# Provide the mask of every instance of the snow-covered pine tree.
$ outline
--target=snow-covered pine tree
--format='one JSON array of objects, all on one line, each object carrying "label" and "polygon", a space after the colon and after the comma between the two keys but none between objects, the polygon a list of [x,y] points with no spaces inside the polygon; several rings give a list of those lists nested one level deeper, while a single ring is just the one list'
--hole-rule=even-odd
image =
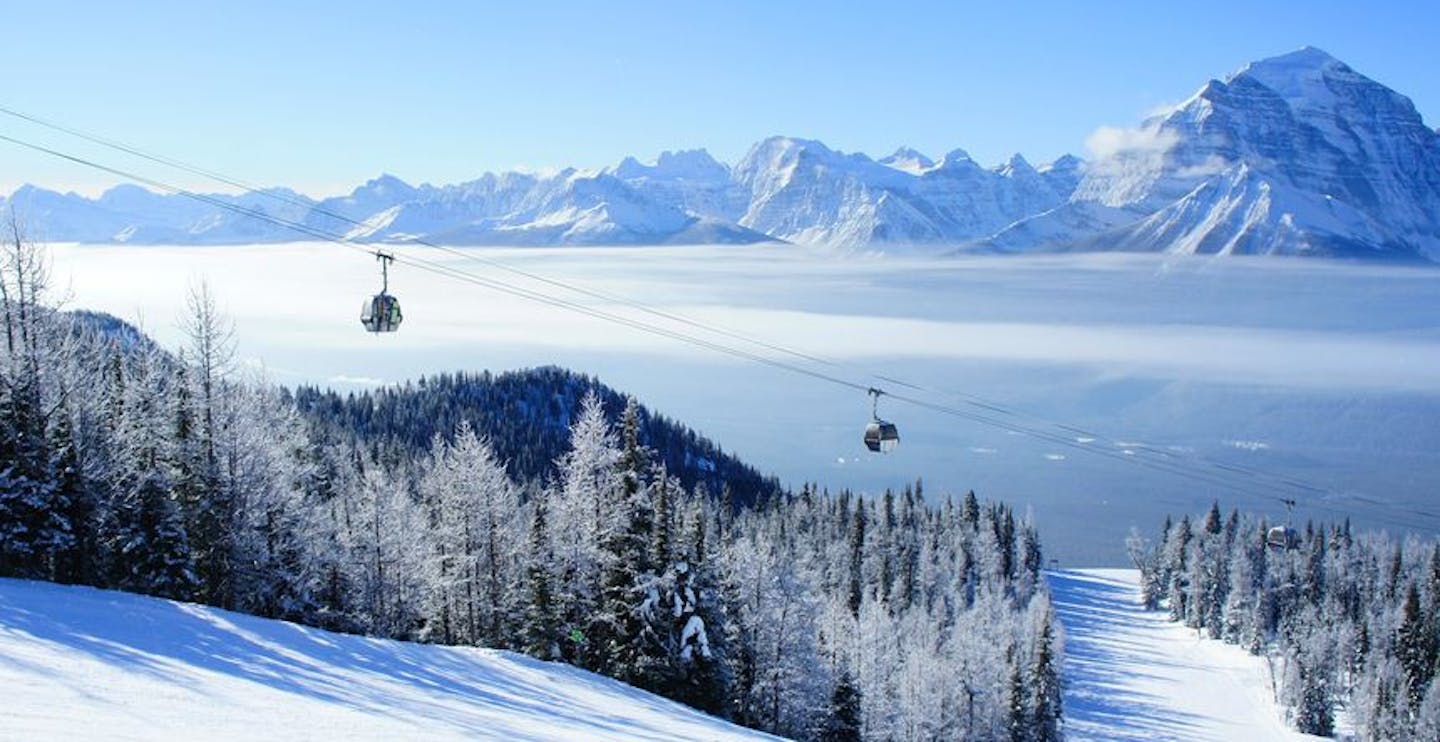
[{"label": "snow-covered pine tree", "polygon": [[537,490],[530,499],[531,516],[525,558],[525,570],[527,590],[522,638],[524,652],[542,659],[558,659],[561,655],[561,629],[552,582],[553,553],[551,549],[548,519],[548,494],[543,490]]},{"label": "snow-covered pine tree", "polygon": [[600,397],[592,392],[585,394],[571,427],[570,450],[556,462],[558,486],[550,500],[553,526],[550,530],[555,563],[557,605],[562,606],[561,615],[563,630],[570,639],[565,643],[565,656],[584,668],[597,669],[601,666],[600,653],[604,637],[593,632],[599,618],[604,562],[602,543],[615,528],[618,514],[613,504],[618,498],[619,481],[616,469],[619,450],[604,412]]},{"label": "snow-covered pine tree", "polygon": [[1189,555],[1192,536],[1189,516],[1185,515],[1169,532],[1162,554],[1162,571],[1169,576],[1165,589],[1169,602],[1171,620],[1177,621],[1182,620],[1188,615],[1190,578],[1189,571]]},{"label": "snow-covered pine tree", "polygon": [[221,439],[246,434],[236,429],[223,430],[227,411],[233,409],[229,379],[233,354],[233,332],[228,320],[223,317],[206,282],[191,285],[181,325],[189,344],[179,363],[188,366],[183,373],[184,390],[175,389],[177,428],[184,423],[184,439],[177,439],[177,481],[186,510],[202,600],[226,608],[235,606],[234,570],[237,563],[234,540],[237,533],[239,497],[232,478],[242,475],[234,457],[227,457]]},{"label": "snow-covered pine tree", "polygon": [[477,435],[467,420],[461,422],[455,431],[453,445],[437,437],[432,446],[432,456],[421,482],[421,489],[430,509],[431,530],[427,608],[432,633],[443,642],[497,647],[511,645],[517,604],[509,576],[518,571],[511,565],[522,541],[513,516],[519,509],[518,493],[488,442]]},{"label": "snow-covered pine tree", "polygon": [[62,583],[93,584],[98,578],[96,565],[98,560],[96,537],[97,514],[95,496],[81,461],[69,413],[62,410],[57,413],[49,447],[51,458],[50,468],[54,482],[55,492],[51,505],[59,511],[60,520],[68,527],[70,538],[68,544],[56,544],[53,578]]},{"label": "snow-covered pine tree", "polygon": [[866,545],[866,533],[867,521],[865,505],[863,498],[857,498],[853,516],[849,531],[849,568],[847,577],[848,595],[848,605],[853,617],[858,617],[864,594],[864,560]]},{"label": "snow-covered pine tree", "polygon": [[631,398],[622,417],[622,446],[615,465],[619,483],[608,506],[616,516],[614,523],[603,535],[601,543],[603,570],[601,600],[589,634],[599,653],[597,670],[631,684],[649,688],[655,668],[657,638],[643,616],[651,582],[657,577],[648,557],[654,513],[646,478],[650,456],[639,440],[638,404]]},{"label": "snow-covered pine tree", "polygon": [[1038,742],[1058,742],[1062,737],[1060,724],[1062,713],[1061,684],[1055,634],[1053,626],[1053,617],[1047,609],[1042,615],[1042,625],[1036,643],[1033,663],[1029,674],[1030,686],[1029,708],[1032,720],[1030,724],[1032,738]]},{"label": "snow-covered pine tree", "polygon": [[1007,664],[1011,667],[1008,688],[1008,698],[1007,707],[1008,717],[1007,736],[1010,742],[1032,742],[1035,738],[1035,731],[1033,727],[1034,716],[1029,704],[1030,696],[1022,662],[1016,661],[1014,646],[1007,654]]},{"label": "snow-covered pine tree", "polygon": [[823,727],[817,738],[822,742],[859,742],[862,738],[861,699],[860,694],[850,673],[842,672],[831,695],[830,702]]},{"label": "snow-covered pine tree", "polygon": [[58,558],[73,546],[72,524],[65,518],[67,503],[56,501],[66,493],[56,488],[50,467],[47,398],[59,396],[50,386],[57,357],[52,312],[42,305],[48,282],[48,268],[41,249],[27,239],[22,226],[11,208],[0,253],[0,331],[0,413],[0,574],[34,578],[53,578]]},{"label": "snow-covered pine tree", "polygon": [[122,448],[117,457],[102,536],[108,550],[108,583],[121,589],[179,599],[193,599],[198,585],[183,512],[173,493],[173,438],[167,424],[165,399],[168,387],[163,358],[151,351],[138,359],[134,376],[126,381],[125,418],[118,424]]},{"label": "snow-covered pine tree", "polygon": [[1421,703],[1436,672],[1434,652],[1431,648],[1436,640],[1429,630],[1429,623],[1423,613],[1417,588],[1414,582],[1407,582],[1400,614],[1400,622],[1396,630],[1394,640],[1396,657],[1403,671],[1406,697],[1412,708]]},{"label": "snow-covered pine tree", "polygon": [[233,493],[235,534],[228,540],[232,566],[233,603],[239,610],[298,621],[317,612],[324,571],[322,558],[331,542],[329,526],[319,521],[320,503],[310,501],[306,486],[314,477],[315,460],[304,452],[310,444],[304,425],[291,403],[275,389],[256,379],[244,384],[230,385],[226,390],[226,420],[218,446],[225,469],[226,488]]},{"label": "snow-covered pine tree", "polygon": [[429,545],[416,534],[427,534],[423,512],[404,486],[402,477],[357,451],[354,467],[343,487],[344,508],[340,541],[344,549],[348,575],[346,581],[355,594],[346,602],[354,608],[356,623],[369,634],[399,638],[412,638],[421,624],[424,595],[424,560]]},{"label": "snow-covered pine tree", "polygon": [[725,647],[723,641],[725,633],[720,611],[716,601],[714,571],[707,546],[707,519],[705,515],[705,500],[698,494],[692,497],[687,521],[686,546],[681,558],[684,565],[683,579],[677,580],[677,598],[684,599],[671,627],[679,630],[679,654],[676,669],[676,699],[712,714],[725,714],[728,696],[724,659]]}]

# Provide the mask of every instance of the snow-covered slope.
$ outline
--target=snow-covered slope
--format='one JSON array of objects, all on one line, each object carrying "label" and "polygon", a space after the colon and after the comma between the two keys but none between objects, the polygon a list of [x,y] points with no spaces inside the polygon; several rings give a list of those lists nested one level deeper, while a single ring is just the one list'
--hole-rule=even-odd
[{"label": "snow-covered slope", "polygon": [[1166,621],[1164,614],[1144,611],[1139,601],[1138,571],[1119,569],[1085,569],[1048,572],[1053,604],[1065,632],[1064,706],[1067,740],[1193,740],[1200,742],[1239,740],[1252,741],[1320,739],[1288,730],[1274,701],[1265,661],[1231,645],[1197,637],[1194,630]]},{"label": "snow-covered slope", "polygon": [[[1440,135],[1426,126],[1409,99],[1364,76],[1319,49],[1309,48],[1251,64],[1222,81],[1211,80],[1188,100],[1130,130],[1101,130],[1092,142],[1104,155],[1089,163],[1067,204],[1014,225],[980,244],[1007,249],[1083,249],[1215,254],[1300,254],[1440,260]],[[1097,209],[1116,209],[1112,219],[1093,219]]]},{"label": "snow-covered slope", "polygon": [[772,739],[588,672],[501,651],[422,645],[344,635],[187,604],[93,589],[0,579],[0,739],[243,740],[717,740]]}]

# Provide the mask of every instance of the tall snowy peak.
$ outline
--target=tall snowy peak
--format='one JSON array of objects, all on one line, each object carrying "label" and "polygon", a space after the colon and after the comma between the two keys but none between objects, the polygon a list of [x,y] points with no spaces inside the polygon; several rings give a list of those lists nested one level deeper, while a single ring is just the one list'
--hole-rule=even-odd
[{"label": "tall snowy peak", "polygon": [[630,156],[606,172],[621,180],[637,192],[663,205],[713,220],[736,221],[743,215],[747,204],[744,192],[732,178],[730,168],[716,160],[703,149],[675,152],[662,152],[653,164],[645,164]]},{"label": "tall snowy peak", "polygon": [[[1013,235],[998,235],[988,243],[1008,249],[1026,248],[1018,234],[1046,235],[1049,242],[1027,245],[1033,249],[1121,249],[1155,251],[1336,255],[1412,259],[1440,259],[1440,146],[1409,100],[1319,50],[1310,48],[1250,64],[1222,81],[1212,80],[1183,103],[1148,119],[1135,129],[1101,129],[1090,141],[1098,157],[1087,166],[1067,205],[1029,219],[1054,223],[1015,225]],[[1083,203],[1097,204],[1124,216],[1119,225],[1078,217]],[[1103,227],[1099,232],[1070,231],[1063,225],[1088,222]]]},{"label": "tall snowy peak", "polygon": [[934,161],[924,154],[912,148],[902,146],[890,155],[879,160],[880,164],[914,174],[919,174],[934,166]]}]

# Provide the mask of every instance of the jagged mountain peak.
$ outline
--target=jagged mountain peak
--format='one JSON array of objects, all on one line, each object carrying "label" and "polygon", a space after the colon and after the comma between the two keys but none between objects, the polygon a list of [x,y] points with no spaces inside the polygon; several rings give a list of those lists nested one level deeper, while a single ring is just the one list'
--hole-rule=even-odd
[{"label": "jagged mountain peak", "polygon": [[817,157],[821,159],[839,159],[842,155],[818,140],[787,136],[775,135],[756,143],[741,161],[741,166],[747,163],[790,161],[803,156]]},{"label": "jagged mountain peak", "polygon": [[1085,161],[1081,158],[1072,154],[1065,154],[1052,161],[1043,164],[1036,169],[1040,172],[1045,173],[1063,171],[1076,171],[1083,167]]},{"label": "jagged mountain peak", "polygon": [[671,169],[692,171],[709,169],[717,166],[724,167],[712,157],[706,149],[702,148],[684,150],[664,151],[657,157],[656,166],[663,169]]},{"label": "jagged mountain peak", "polygon": [[941,159],[937,166],[939,168],[951,168],[959,166],[969,167],[978,166],[970,155],[966,150],[960,148],[956,148],[947,152]]},{"label": "jagged mountain peak", "polygon": [[1039,174],[1035,168],[1019,153],[1015,153],[1004,163],[996,167],[995,171],[1005,177],[1019,177]]},{"label": "jagged mountain peak", "polygon": [[933,167],[935,163],[930,157],[912,148],[902,145],[891,154],[879,160],[880,164],[917,175]]},{"label": "jagged mountain peak", "polygon": [[684,180],[711,180],[728,178],[729,169],[725,165],[716,160],[703,148],[686,150],[666,151],[660,153],[653,163],[644,163],[629,155],[616,166],[606,170],[616,177],[626,180],[645,178],[660,178]]},{"label": "jagged mountain peak", "polygon": [[398,197],[410,194],[415,191],[414,187],[398,177],[387,173],[382,173],[376,177],[370,179],[352,191],[350,195],[353,198],[359,198],[366,195],[377,196],[392,195]]}]

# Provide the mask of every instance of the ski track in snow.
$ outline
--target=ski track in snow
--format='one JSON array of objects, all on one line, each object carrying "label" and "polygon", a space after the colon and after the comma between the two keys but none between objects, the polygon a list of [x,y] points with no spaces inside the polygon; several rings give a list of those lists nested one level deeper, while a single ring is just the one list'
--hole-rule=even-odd
[{"label": "ski track in snow", "polygon": [[1067,740],[1175,740],[1264,742],[1271,740],[1319,740],[1288,729],[1274,700],[1264,660],[1218,641],[1199,638],[1194,630],[1167,621],[1164,612],[1145,612],[1139,602],[1138,571],[1121,569],[1056,570],[1048,573],[1054,606],[1065,632],[1064,707]]},{"label": "ski track in snow", "polygon": [[504,651],[427,645],[350,636],[195,605],[95,589],[0,579],[0,740],[462,740],[715,740],[772,739],[589,672]]}]

